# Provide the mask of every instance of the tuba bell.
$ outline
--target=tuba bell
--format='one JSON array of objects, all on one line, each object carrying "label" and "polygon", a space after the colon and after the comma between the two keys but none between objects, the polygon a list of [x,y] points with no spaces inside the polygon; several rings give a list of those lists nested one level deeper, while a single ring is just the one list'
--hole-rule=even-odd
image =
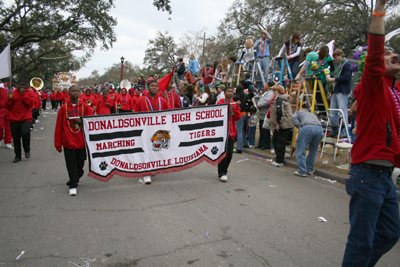
[{"label": "tuba bell", "polygon": [[37,90],[41,90],[43,88],[44,84],[43,80],[37,77],[35,77],[30,80],[30,86],[31,86]]},{"label": "tuba bell", "polygon": [[92,100],[89,99],[87,102],[87,103],[90,107],[92,104]]},{"label": "tuba bell", "polygon": [[122,90],[124,88],[128,91],[131,87],[131,83],[129,82],[130,81],[125,79],[121,81],[120,86]]}]

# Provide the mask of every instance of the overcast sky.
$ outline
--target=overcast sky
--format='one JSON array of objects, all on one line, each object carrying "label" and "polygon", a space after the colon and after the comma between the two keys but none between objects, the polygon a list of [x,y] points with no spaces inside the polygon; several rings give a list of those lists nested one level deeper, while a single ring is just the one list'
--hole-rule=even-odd
[{"label": "overcast sky", "polygon": [[[171,16],[166,12],[158,11],[152,4],[154,0],[115,0],[115,9],[112,9],[112,15],[117,18],[118,24],[115,28],[117,39],[112,48],[107,51],[101,51],[97,48],[91,60],[85,67],[75,73],[78,79],[88,77],[93,70],[98,70],[102,75],[106,68],[112,66],[112,64],[120,62],[121,56],[132,63],[143,67],[143,60],[149,39],[155,39],[157,31],[167,31],[173,36],[177,38],[189,31],[200,31],[203,27],[207,28],[206,32],[208,36],[216,34],[219,23],[224,17],[234,0],[196,0],[192,1],[184,0],[171,0],[172,12]],[[170,16],[171,20],[167,20]]]}]

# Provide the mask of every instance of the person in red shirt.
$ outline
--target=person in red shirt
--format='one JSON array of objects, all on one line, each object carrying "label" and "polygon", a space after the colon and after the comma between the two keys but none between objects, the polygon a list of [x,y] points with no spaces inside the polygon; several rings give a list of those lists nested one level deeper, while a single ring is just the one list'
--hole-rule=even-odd
[{"label": "person in red shirt", "polygon": [[389,49],[385,49],[385,33],[384,20],[386,0],[378,0],[375,6],[369,30],[367,55],[361,81],[354,90],[354,95],[357,100],[357,111],[356,115],[357,127],[357,137],[351,151],[352,159],[350,171],[350,178],[345,181],[346,191],[351,197],[349,207],[350,229],[343,260],[342,266],[375,266],[379,259],[395,245],[400,237],[400,221],[398,197],[392,177],[393,167],[400,167],[400,91],[394,85],[396,74],[400,72],[399,56]]},{"label": "person in red shirt", "polygon": [[61,102],[60,106],[65,103],[68,99],[69,97],[68,90],[65,88],[60,92],[61,96]]},{"label": "person in red shirt", "polygon": [[131,96],[127,93],[127,89],[122,87],[121,92],[116,98],[116,105],[118,109],[119,105],[122,107],[117,111],[120,113],[122,113],[131,112],[133,108],[132,109],[131,103],[132,105]]},{"label": "person in red shirt", "polygon": [[[171,108],[167,101],[162,97],[158,95],[158,83],[154,80],[149,82],[148,87],[148,95],[144,95],[139,98],[136,104],[135,108],[135,112],[141,112],[156,111],[167,110],[171,109]],[[147,176],[143,177],[145,184],[151,184],[151,176]]]},{"label": "person in red shirt", "polygon": [[212,68],[211,67],[211,63],[209,62],[206,63],[206,67],[202,72],[202,84],[204,85],[208,84],[207,85],[211,86],[212,84],[214,72]]},{"label": "person in red shirt", "polygon": [[135,90],[133,93],[133,94],[131,98],[131,103],[132,111],[135,111],[135,108],[137,101],[141,95],[140,91],[139,90]]},{"label": "person in red shirt", "polygon": [[110,85],[107,89],[108,93],[108,97],[111,99],[112,103],[110,107],[110,110],[111,114],[116,113],[115,105],[116,95],[113,91],[112,87]]},{"label": "person in red shirt", "polygon": [[42,110],[46,110],[46,105],[49,98],[48,95],[49,94],[45,91],[43,91],[41,97],[42,106]]},{"label": "person in red shirt", "polygon": [[163,93],[162,91],[158,93],[158,95],[166,99],[169,104],[172,107],[170,108],[176,109],[180,108],[180,101],[179,97],[175,91],[174,89],[173,91],[174,86],[170,85],[169,85],[165,91]]},{"label": "person in red shirt", "polygon": [[9,91],[7,100],[5,102],[5,108],[9,109],[8,116],[13,140],[15,157],[13,161],[15,163],[21,161],[22,156],[21,153],[21,140],[22,138],[22,143],[25,153],[25,158],[30,158],[31,154],[30,153],[31,150],[30,145],[30,130],[32,123],[32,109],[36,102],[35,96],[33,92],[29,90],[29,82],[24,79],[20,79],[17,84],[17,89],[13,91]]},{"label": "person in red shirt", "polygon": [[13,148],[11,144],[12,142],[12,138],[10,124],[7,118],[8,111],[5,107],[5,101],[7,100],[8,94],[6,87],[6,86],[5,82],[4,84],[0,84],[0,143],[3,139],[6,146],[9,150]]},{"label": "person in red shirt", "polygon": [[106,90],[103,91],[103,96],[97,100],[97,105],[96,112],[99,116],[100,115],[110,114],[110,107],[112,103],[111,99],[108,96],[108,94]]},{"label": "person in red shirt", "polygon": [[97,111],[96,110],[97,102],[96,97],[92,94],[92,90],[89,88],[87,88],[84,94],[80,95],[80,100],[86,103],[89,107],[93,109],[93,112]]},{"label": "person in red shirt", "polygon": [[54,143],[56,150],[60,153],[64,150],[64,155],[69,178],[67,184],[69,187],[69,195],[73,196],[77,196],[77,187],[80,179],[83,175],[84,171],[83,169],[86,158],[86,154],[84,138],[82,130],[82,122],[80,117],[93,115],[93,110],[83,101],[79,101],[79,96],[80,92],[78,86],[70,86],[69,93],[70,98],[61,106],[58,112],[54,136]]},{"label": "person in red shirt", "polygon": [[236,124],[235,122],[241,119],[241,101],[237,99],[236,103],[232,100],[233,94],[233,87],[226,87],[224,90],[225,99],[223,98],[218,101],[217,104],[229,104],[229,111],[228,109],[229,117],[229,126],[228,137],[226,143],[226,155],[224,159],[218,164],[218,175],[220,180],[224,182],[228,180],[227,174],[230,163],[232,158],[234,145],[234,141],[236,136]]},{"label": "person in red shirt", "polygon": [[57,103],[56,107],[57,109],[59,105],[61,108],[63,97],[63,93],[60,88],[57,88],[56,91],[56,95]]},{"label": "person in red shirt", "polygon": [[36,122],[40,122],[39,121],[38,119],[40,115],[41,101],[41,96],[42,92],[35,89],[36,88],[31,87],[30,91],[31,90],[34,94],[35,98],[35,103],[32,110],[32,124],[31,129],[32,131]]},{"label": "person in red shirt", "polygon": [[49,96],[51,104],[53,110],[56,110],[57,108],[57,100],[55,91],[53,89],[53,93],[52,91]]}]

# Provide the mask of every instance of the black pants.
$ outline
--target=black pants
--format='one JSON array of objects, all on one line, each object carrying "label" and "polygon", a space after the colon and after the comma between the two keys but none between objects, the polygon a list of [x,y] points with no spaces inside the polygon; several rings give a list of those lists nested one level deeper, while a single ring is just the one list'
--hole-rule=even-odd
[{"label": "black pants", "polygon": [[57,102],[56,101],[58,100],[52,100],[51,103],[52,109],[57,109]]},{"label": "black pants", "polygon": [[119,113],[127,113],[131,112],[131,110],[127,110],[119,109]]},{"label": "black pants", "polygon": [[229,136],[228,135],[226,146],[226,155],[224,159],[218,164],[218,176],[220,177],[227,174],[230,163],[233,155],[234,141],[233,139],[229,138]]},{"label": "black pants", "polygon": [[56,109],[59,105],[60,108],[62,104],[62,100],[57,100]]},{"label": "black pants", "polygon": [[47,100],[43,99],[42,102],[42,109],[45,110],[46,110],[46,108]]},{"label": "black pants", "polygon": [[32,119],[33,117],[32,122],[32,126],[30,127],[34,128],[32,127],[36,124],[35,123],[39,116],[39,108],[34,108],[36,109],[32,109]]},{"label": "black pants", "polygon": [[115,107],[110,107],[110,112],[111,114],[115,114],[116,112],[116,111]]},{"label": "black pants", "polygon": [[83,175],[84,173],[83,166],[84,168],[84,162],[86,158],[86,150],[84,149],[72,149],[64,148],[64,153],[66,165],[69,177],[69,182],[68,180],[67,185],[71,188],[75,188],[78,186],[79,180]]},{"label": "black pants", "polygon": [[30,142],[31,134],[30,130],[31,126],[31,122],[29,121],[22,121],[20,122],[10,123],[11,132],[13,140],[14,149],[15,157],[17,158],[21,158],[21,137],[22,139],[22,144],[25,152],[30,152]]},{"label": "black pants", "polygon": [[284,163],[284,159],[285,153],[286,143],[290,134],[292,133],[290,128],[288,129],[280,129],[278,132],[275,128],[273,135],[273,140],[276,157],[275,162],[280,163]]},{"label": "black pants", "polygon": [[259,129],[260,133],[259,137],[258,148],[270,149],[271,147],[271,137],[270,130],[262,127],[264,122],[263,118],[262,121],[260,118],[259,123]]}]

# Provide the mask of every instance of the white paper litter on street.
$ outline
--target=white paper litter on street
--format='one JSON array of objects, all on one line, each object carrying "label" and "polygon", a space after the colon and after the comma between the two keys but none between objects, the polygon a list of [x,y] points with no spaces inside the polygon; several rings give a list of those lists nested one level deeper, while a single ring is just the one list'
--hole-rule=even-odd
[{"label": "white paper litter on street", "polygon": [[16,257],[16,261],[17,260],[24,254],[25,254],[25,251],[22,251],[19,256]]},{"label": "white paper litter on street", "polygon": [[141,179],[139,179],[138,182],[144,184],[144,181]]},{"label": "white paper litter on street", "polygon": [[237,161],[237,163],[249,160],[247,159],[244,159]]},{"label": "white paper litter on street", "polygon": [[327,222],[327,220],[323,217],[318,217],[319,221],[322,222]]}]

